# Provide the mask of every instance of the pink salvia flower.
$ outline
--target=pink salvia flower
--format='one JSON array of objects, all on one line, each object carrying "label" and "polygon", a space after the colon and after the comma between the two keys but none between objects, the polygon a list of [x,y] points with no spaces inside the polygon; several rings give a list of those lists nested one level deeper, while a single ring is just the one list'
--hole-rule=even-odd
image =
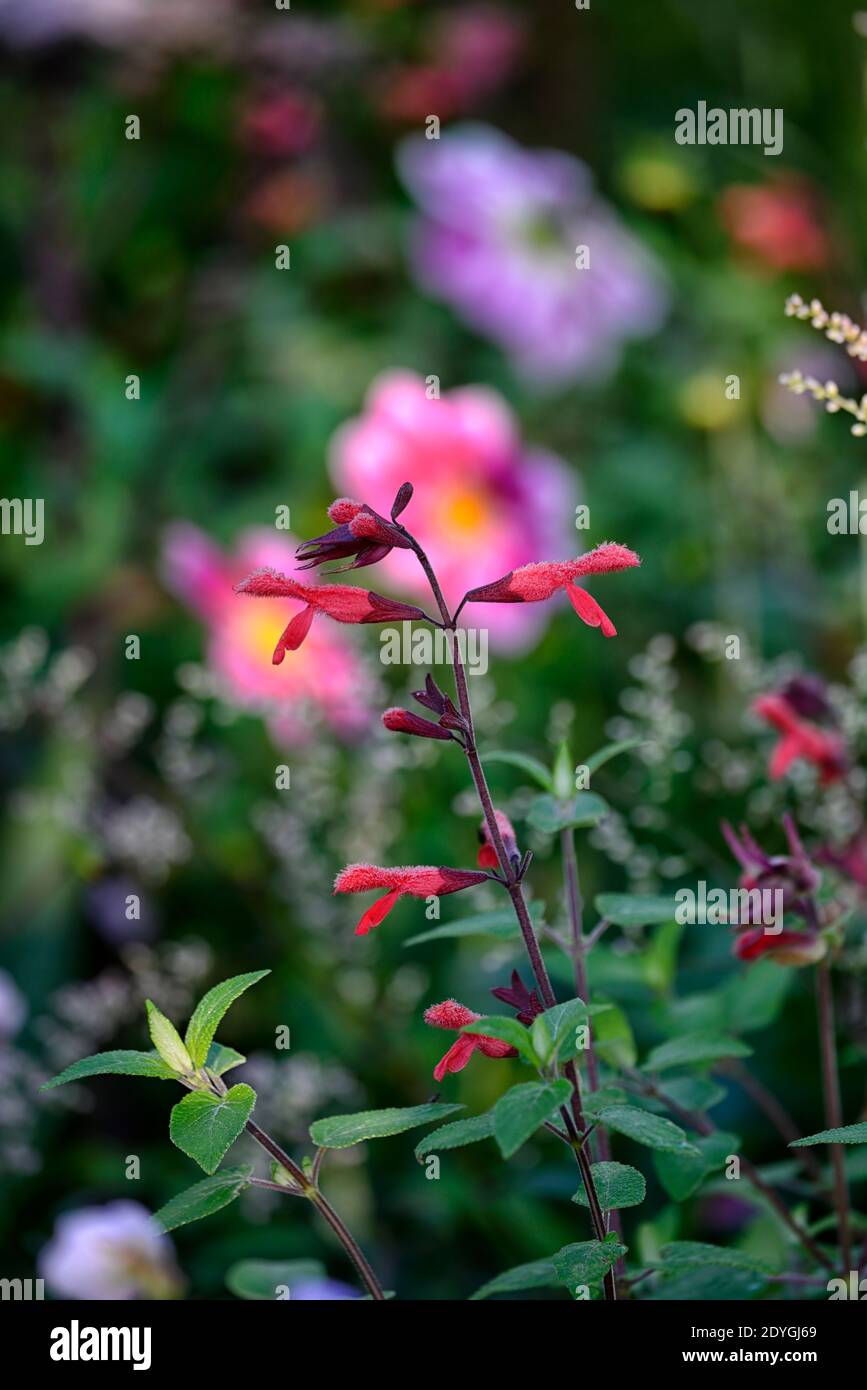
[{"label": "pink salvia flower", "polygon": [[306,585],[275,570],[262,568],[235,585],[235,592],[258,598],[281,597],[302,600],[306,606],[288,625],[279,639],[272,658],[274,665],[280,665],[287,650],[297,650],[306,637],[315,614],[321,612],[341,623],[356,624],[419,619],[425,616],[420,609],[388,598],[363,588],[341,585]]},{"label": "pink salvia flower", "polygon": [[364,864],[349,865],[336,876],[333,893],[355,893],[384,888],[389,891],[362,915],[354,932],[360,935],[366,934],[381,923],[401,896],[407,895],[422,898],[444,895],[465,889],[486,880],[488,875],[479,871],[454,869],[440,866],[424,866],[385,868]]},{"label": "pink salvia flower", "polygon": [[[442,1081],[446,1074],[461,1071],[468,1063],[474,1052],[478,1050],[488,1057],[499,1058],[518,1056],[517,1050],[501,1040],[480,1034],[470,1032],[461,1034],[440,1060],[432,1073],[437,1081]],[[457,1031],[478,1020],[481,1016],[455,1000],[450,999],[426,1009],[424,1016],[425,1022],[434,1027]]]},{"label": "pink salvia flower", "polygon": [[640,565],[640,559],[635,552],[618,543],[606,542],[577,559],[568,561],[532,563],[516,569],[494,582],[469,591],[465,602],[529,603],[547,600],[560,589],[564,589],[577,614],[588,626],[600,628],[605,637],[616,636],[616,628],[590,593],[576,583],[577,579],[588,575],[611,572]]}]

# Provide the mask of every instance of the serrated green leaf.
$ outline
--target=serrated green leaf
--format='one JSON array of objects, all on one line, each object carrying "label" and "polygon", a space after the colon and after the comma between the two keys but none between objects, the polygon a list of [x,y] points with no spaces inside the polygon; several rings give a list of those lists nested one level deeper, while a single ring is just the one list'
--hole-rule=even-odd
[{"label": "serrated green leaf", "polygon": [[196,1067],[204,1064],[218,1025],[233,1002],[251,986],[269,974],[270,970],[262,970],[236,976],[221,982],[205,994],[195,1009],[186,1029],[185,1041]]},{"label": "serrated green leaf", "polygon": [[735,1057],[740,1058],[752,1055],[752,1048],[737,1039],[709,1033],[691,1033],[676,1037],[652,1049],[643,1063],[643,1070],[659,1072],[670,1068],[694,1065],[704,1065],[725,1058]]},{"label": "serrated green leaf", "polygon": [[694,1265],[703,1266],[713,1265],[762,1273],[772,1272],[766,1262],[750,1252],[733,1247],[720,1247],[709,1243],[686,1241],[678,1241],[665,1244],[660,1251],[661,1262],[668,1268],[674,1268]]},{"label": "serrated green leaf", "polygon": [[[640,1171],[631,1166],[616,1162],[602,1161],[591,1165],[594,1186],[603,1211],[626,1208],[638,1205],[645,1200],[646,1193],[646,1182]],[[583,1184],[572,1197],[573,1201],[589,1209],[589,1200]]]},{"label": "serrated green leaf", "polygon": [[200,1181],[171,1199],[153,1215],[164,1230],[169,1231],[210,1215],[230,1204],[249,1186],[253,1171],[252,1166],[248,1165],[226,1170]]},{"label": "serrated green leaf", "polygon": [[595,907],[600,916],[615,925],[624,926],[638,926],[675,921],[676,903],[675,898],[643,895],[603,894],[595,899]]},{"label": "serrated green leaf", "polygon": [[848,1126],[828,1129],[790,1143],[788,1147],[804,1147],[827,1143],[858,1144],[867,1142],[867,1122],[860,1122]]},{"label": "serrated green leaf", "polygon": [[593,754],[584,763],[591,775],[606,763],[620,754],[640,746],[647,741],[637,738],[631,738],[610,743],[604,746]]},{"label": "serrated green leaf", "polygon": [[544,1066],[556,1060],[569,1061],[582,1050],[577,1035],[578,1030],[599,1014],[610,1010],[611,1005],[604,1003],[586,1005],[581,999],[576,997],[553,1006],[535,1017],[530,1037],[540,1062]]},{"label": "serrated green leaf", "polygon": [[532,827],[546,834],[555,834],[565,829],[587,828],[596,824],[608,813],[608,805],[603,799],[594,793],[583,791],[561,802],[551,795],[540,796],[532,804],[526,818]]},{"label": "serrated green leaf", "polygon": [[669,1196],[675,1201],[684,1201],[694,1194],[708,1178],[721,1170],[730,1154],[739,1152],[740,1138],[732,1133],[717,1132],[711,1135],[694,1138],[692,1142],[698,1154],[680,1154],[657,1152],[653,1155],[654,1166],[661,1184]]},{"label": "serrated green leaf", "polygon": [[429,1103],[413,1107],[382,1109],[330,1117],[315,1121],[310,1127],[310,1136],[314,1143],[324,1148],[344,1148],[372,1139],[392,1136],[441,1119],[465,1108],[462,1104]]},{"label": "serrated green leaf", "polygon": [[471,1301],[480,1300],[501,1293],[510,1293],[542,1288],[556,1288],[561,1285],[551,1258],[526,1263],[503,1272],[486,1283],[470,1296]]},{"label": "serrated green leaf", "polygon": [[99,1075],[119,1075],[142,1076],[156,1079],[177,1080],[177,1073],[155,1053],[131,1050],[116,1050],[92,1055],[74,1063],[38,1088],[42,1091],[61,1085]]},{"label": "serrated green leaf", "polygon": [[662,1116],[656,1115],[632,1105],[603,1107],[597,1114],[597,1122],[649,1148],[671,1153],[698,1153],[695,1147],[681,1128]]},{"label": "serrated green leaf", "polygon": [[460,1032],[479,1034],[500,1040],[516,1048],[520,1055],[524,1056],[534,1066],[536,1061],[529,1029],[510,1016],[484,1016],[461,1028]]},{"label": "serrated green leaf", "polygon": [[493,1109],[494,1123],[494,1134],[504,1158],[512,1156],[535,1131],[567,1102],[571,1095],[571,1085],[566,1079],[546,1083],[534,1082],[522,1083],[512,1087],[498,1101]]},{"label": "serrated green leaf", "polygon": [[622,1255],[626,1253],[626,1247],[619,1243],[615,1234],[611,1232],[602,1243],[595,1240],[570,1244],[564,1247],[553,1256],[553,1265],[561,1283],[574,1292],[578,1288],[601,1283],[604,1277]]},{"label": "serrated green leaf", "polygon": [[195,1065],[172,1022],[148,999],[146,1003],[148,1027],[152,1042],[161,1058],[178,1074],[193,1072]]},{"label": "serrated green leaf", "polygon": [[428,1153],[465,1146],[493,1136],[494,1130],[493,1112],[486,1113],[461,1120],[442,1126],[419,1142],[415,1149],[415,1157],[421,1161]]},{"label": "serrated green leaf", "polygon": [[553,791],[552,777],[548,768],[536,758],[519,753],[502,750],[493,750],[480,755],[482,763],[492,763],[497,762],[514,766],[525,772],[547,791]]},{"label": "serrated green leaf", "polygon": [[246,1062],[246,1057],[233,1049],[214,1042],[209,1048],[205,1065],[210,1072],[219,1076],[233,1068]]},{"label": "serrated green leaf", "polygon": [[[520,935],[520,929],[513,910],[509,909],[477,914],[446,923],[414,936],[403,942],[406,947],[442,939],[460,938],[473,935],[493,937],[498,940],[507,940]],[[531,910],[531,918],[537,926],[542,916],[542,904],[533,904]]]},{"label": "serrated green leaf", "polygon": [[213,1173],[232,1143],[239,1137],[254,1106],[256,1097],[250,1085],[236,1084],[223,1096],[216,1096],[208,1092],[195,1092],[188,1095],[172,1109],[170,1121],[170,1136],[175,1145],[199,1164],[206,1173]]},{"label": "serrated green leaf", "polygon": [[276,1300],[286,1296],[282,1291],[288,1289],[289,1295],[300,1284],[323,1279],[325,1275],[325,1268],[319,1261],[302,1259],[277,1261],[253,1259],[245,1259],[232,1265],[226,1275],[226,1286],[236,1297],[251,1300]]}]

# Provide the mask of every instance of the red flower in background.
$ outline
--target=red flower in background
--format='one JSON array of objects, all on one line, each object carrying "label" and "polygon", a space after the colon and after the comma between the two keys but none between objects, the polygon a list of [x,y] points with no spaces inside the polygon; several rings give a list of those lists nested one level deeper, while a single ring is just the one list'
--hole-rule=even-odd
[{"label": "red flower in background", "polygon": [[799,269],[810,270],[821,269],[829,263],[831,251],[830,240],[819,219],[817,200],[811,188],[804,181],[789,180],[763,185],[731,185],[719,199],[718,210],[721,221],[738,248],[769,269],[779,271]]},{"label": "red flower in background", "polygon": [[363,914],[355,930],[356,934],[366,934],[381,923],[401,896],[408,895],[423,898],[446,895],[475,885],[486,880],[488,876],[484,872],[433,866],[386,868],[363,864],[349,865],[336,876],[333,893],[357,893],[385,887],[388,892]]},{"label": "red flower in background", "polygon": [[816,933],[786,929],[776,934],[767,933],[764,928],[759,927],[742,932],[735,942],[734,953],[742,961],[752,961],[762,958],[770,958],[780,965],[805,966],[815,963],[824,957],[827,947],[824,938]]},{"label": "red flower in background", "polygon": [[469,591],[464,602],[526,603],[548,600],[558,589],[564,589],[576,613],[588,626],[601,628],[604,637],[616,636],[616,628],[590,593],[575,582],[580,577],[638,566],[641,560],[635,552],[618,543],[605,542],[574,561],[531,563],[513,571],[494,582]]},{"label": "red flower in background", "polygon": [[770,693],[757,698],[753,705],[754,711],[783,735],[772,753],[769,769],[772,779],[780,779],[792,764],[799,760],[807,761],[818,769],[823,786],[844,778],[847,764],[844,740],[839,735],[824,730],[801,716],[790,699],[783,693]]},{"label": "red flower in background", "polygon": [[[437,1064],[433,1073],[435,1079],[441,1082],[447,1073],[453,1073],[463,1070],[476,1050],[491,1058],[513,1057],[518,1055],[516,1049],[503,1041],[481,1034],[469,1032],[462,1033]],[[455,1000],[450,999],[426,1009],[424,1016],[425,1022],[432,1026],[449,1030],[459,1030],[483,1017]]]}]

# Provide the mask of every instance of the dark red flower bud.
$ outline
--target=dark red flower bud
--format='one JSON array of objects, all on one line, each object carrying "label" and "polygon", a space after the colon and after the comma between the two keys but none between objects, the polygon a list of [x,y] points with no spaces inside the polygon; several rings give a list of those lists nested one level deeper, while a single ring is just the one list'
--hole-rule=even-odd
[{"label": "dark red flower bud", "polygon": [[385,727],[391,731],[400,732],[422,737],[448,741],[452,739],[452,734],[438,724],[399,707],[393,707],[383,712],[382,721]]},{"label": "dark red flower bud", "polygon": [[398,490],[393,503],[390,514],[393,521],[396,521],[398,516],[403,512],[412,498],[414,489],[410,482],[404,482]]}]

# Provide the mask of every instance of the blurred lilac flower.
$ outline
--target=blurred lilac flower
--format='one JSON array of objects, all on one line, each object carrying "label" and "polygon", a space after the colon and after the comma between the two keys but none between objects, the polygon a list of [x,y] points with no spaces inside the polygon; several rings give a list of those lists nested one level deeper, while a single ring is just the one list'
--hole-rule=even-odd
[{"label": "blurred lilac flower", "polygon": [[[87,889],[86,900],[88,915],[94,927],[105,940],[115,945],[120,945],[128,942],[152,940],[156,933],[156,922],[148,897],[143,895],[141,884],[130,877],[111,875],[91,884]],[[128,917],[127,900],[130,896],[138,899],[138,917]]]},{"label": "blurred lilac flower", "polygon": [[39,1271],[49,1288],[60,1297],[87,1300],[110,1300],[172,1297],[180,1288],[180,1279],[174,1261],[171,1243],[144,1207],[135,1202],[119,1200],[100,1207],[83,1208],[59,1217],[51,1240],[39,1255]]},{"label": "blurred lilac flower", "polygon": [[27,1016],[27,1008],[26,1001],[9,974],[0,969],[0,1040],[14,1037],[22,1026]]},{"label": "blurred lilac flower", "polygon": [[[589,170],[570,155],[552,150],[527,151],[498,131],[478,123],[452,127],[436,142],[415,135],[402,142],[397,157],[399,174],[424,214],[413,232],[412,257],[418,279],[429,292],[446,300],[474,329],[501,345],[520,374],[539,385],[556,385],[581,376],[597,378],[616,367],[624,340],[653,332],[662,320],[667,298],[660,269],[609,208],[594,194]],[[589,247],[589,266],[576,268],[576,247]]]},{"label": "blurred lilac flower", "polygon": [[300,1283],[292,1289],[291,1296],[292,1301],[344,1301],[360,1298],[359,1294],[349,1286],[338,1281],[324,1278]]}]

